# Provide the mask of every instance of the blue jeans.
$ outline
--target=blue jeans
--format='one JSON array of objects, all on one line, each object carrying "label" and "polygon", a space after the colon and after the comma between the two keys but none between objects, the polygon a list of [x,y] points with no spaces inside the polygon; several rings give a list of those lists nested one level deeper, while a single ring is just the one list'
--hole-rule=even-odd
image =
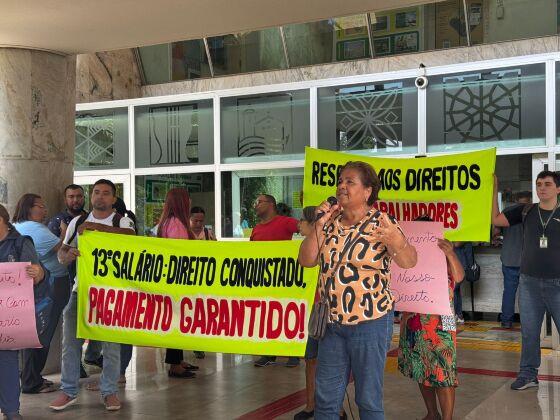
[{"label": "blue jeans", "polygon": [[124,375],[132,357],[133,350],[133,346],[131,345],[125,344],[121,344],[120,353],[120,375]]},{"label": "blue jeans", "polygon": [[454,293],[454,310],[455,314],[461,318],[463,318],[462,304],[461,285],[464,283],[462,282],[455,284]]},{"label": "blue jeans", "polygon": [[326,419],[338,420],[350,374],[351,371],[355,382],[355,400],[359,409],[360,419],[365,420],[373,419],[378,420],[384,419],[383,398],[383,384],[386,355],[390,345],[393,328],[393,311],[381,318],[356,325],[343,325],[336,323],[329,323],[325,335],[320,341],[316,377],[315,410],[315,419],[321,420]]},{"label": "blue jeans", "polygon": [[515,300],[519,282],[519,275],[520,267],[509,267],[502,264],[502,269],[504,281],[504,286],[501,311],[501,322],[512,322],[515,311]]},{"label": "blue jeans", "polygon": [[550,279],[534,278],[521,273],[519,287],[519,301],[521,321],[522,343],[522,348],[519,377],[527,379],[532,379],[536,378],[541,361],[540,337],[541,327],[544,319],[545,311],[549,311],[558,329],[560,325],[560,279]]},{"label": "blue jeans", "polygon": [[[473,253],[472,244],[469,242],[462,245],[464,246],[454,248],[455,253],[462,265],[464,269],[465,268],[470,265]],[[456,283],[454,290],[454,310],[456,315],[463,318],[461,286],[464,282],[459,282],[461,283]]]},{"label": "blue jeans", "polygon": [[[63,316],[63,338],[62,359],[61,390],[67,395],[71,397],[77,397],[79,389],[80,366],[82,351],[84,340],[76,337],[77,322],[77,294],[73,291],[69,302],[64,311]],[[104,357],[103,366],[100,382],[100,389],[102,397],[117,393],[120,370],[120,344],[107,342],[102,342],[102,349]]]},{"label": "blue jeans", "polygon": [[19,412],[20,404],[19,400],[20,392],[19,363],[18,354],[18,350],[0,350],[0,408],[3,414],[14,414]]},{"label": "blue jeans", "polygon": [[86,349],[84,357],[85,360],[90,361],[94,361],[98,360],[101,356],[102,347],[102,343],[98,341],[90,340],[89,339]]}]

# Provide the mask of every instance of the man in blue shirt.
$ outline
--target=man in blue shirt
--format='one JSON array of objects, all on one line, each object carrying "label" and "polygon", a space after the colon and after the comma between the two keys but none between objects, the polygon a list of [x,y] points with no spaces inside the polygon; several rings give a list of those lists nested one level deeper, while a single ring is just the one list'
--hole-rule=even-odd
[{"label": "man in blue shirt", "polygon": [[54,216],[48,223],[49,230],[58,237],[62,239],[64,238],[64,234],[68,225],[72,219],[85,213],[84,206],[85,201],[83,188],[81,186],[74,184],[70,184],[64,189],[65,210]]}]

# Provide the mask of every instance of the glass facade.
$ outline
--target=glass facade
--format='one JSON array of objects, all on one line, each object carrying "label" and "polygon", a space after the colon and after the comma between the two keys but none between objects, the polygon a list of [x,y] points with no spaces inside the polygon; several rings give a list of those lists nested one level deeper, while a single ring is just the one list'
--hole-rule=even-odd
[{"label": "glass facade", "polygon": [[422,3],[399,9],[385,10],[344,17],[336,17],[317,21],[207,38],[208,51],[205,50],[204,40],[185,41],[139,48],[145,78],[148,84],[178,80],[290,68],[302,66],[379,57],[484,44],[554,35],[558,33],[558,0],[448,0]]},{"label": "glass facade", "polygon": [[326,87],[318,89],[318,114],[319,148],[368,155],[409,153],[417,153],[417,128],[418,100],[413,78],[405,80],[348,86]]},{"label": "glass facade", "polygon": [[[119,101],[117,109],[112,101],[105,104],[78,104],[76,123],[76,173],[87,185],[94,177],[114,179],[125,199],[138,216],[140,232],[145,235],[157,224],[166,192],[177,185],[186,187],[193,197],[193,204],[206,208],[206,223],[214,227],[219,238],[248,239],[257,221],[252,205],[259,193],[273,194],[278,202],[286,204],[296,218],[301,215],[303,180],[304,152],[306,146],[367,156],[396,156],[409,159],[419,155],[497,147],[498,156],[496,167],[502,206],[510,205],[518,192],[531,191],[534,177],[541,167],[560,168],[551,156],[560,155],[560,104],[560,54],[543,56],[525,57],[427,69],[429,84],[424,90],[415,87],[413,72],[405,71],[299,82],[284,85],[282,91],[275,86],[216,91],[206,94],[180,95],[175,102],[163,103],[156,97]],[[133,134],[128,132],[128,108],[135,117]],[[128,144],[135,149],[135,162],[128,162]],[[556,92],[546,91],[555,86]]]},{"label": "glass facade", "polygon": [[288,25],[283,27],[289,62],[291,67],[301,66],[367,58],[371,58],[370,44],[368,32],[366,15],[356,15],[343,18],[338,18],[309,23]]},{"label": "glass facade", "polygon": [[427,92],[427,142],[429,152],[475,149],[483,147],[513,147],[544,146],[546,142],[546,102],[545,63],[503,68],[478,70],[454,74],[447,74],[430,77]]},{"label": "glass facade", "polygon": [[256,170],[246,171],[235,171],[222,173],[222,237],[249,238],[252,230],[258,221],[254,208],[254,204],[259,194],[268,194],[274,196],[278,204],[283,203],[290,209],[290,216],[300,219],[302,213],[303,168],[295,169]]},{"label": "glass facade", "polygon": [[265,30],[240,33],[222,36],[208,38],[209,53],[211,58],[215,76],[240,73],[253,72],[266,70],[287,68],[280,32],[278,28],[265,29]]},{"label": "glass facade", "polygon": [[76,112],[75,127],[75,139],[74,166],[76,170],[115,169],[128,168],[128,108],[123,108],[110,109]]},{"label": "glass facade", "polygon": [[304,148],[310,145],[309,138],[309,90],[294,90],[296,91],[278,92],[247,96],[221,98],[221,158],[223,163],[266,161],[272,158],[286,160],[303,158]]},{"label": "glass facade", "polygon": [[150,167],[199,164],[213,163],[213,112],[211,99],[204,101],[143,106],[135,109],[135,140],[136,167]]},{"label": "glass facade", "polygon": [[139,234],[149,236],[154,235],[157,230],[156,226],[161,215],[167,192],[173,188],[186,188],[191,198],[191,207],[198,206],[203,208],[205,212],[205,222],[207,226],[213,227],[215,218],[214,195],[214,175],[210,173],[199,173],[195,174],[168,174],[141,176],[137,176],[135,181],[136,187],[136,215]]}]

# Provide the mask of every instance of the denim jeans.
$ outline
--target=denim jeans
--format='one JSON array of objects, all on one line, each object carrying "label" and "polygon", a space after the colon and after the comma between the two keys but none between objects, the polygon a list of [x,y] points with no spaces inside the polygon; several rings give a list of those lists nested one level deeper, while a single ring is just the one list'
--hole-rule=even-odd
[{"label": "denim jeans", "polygon": [[69,300],[71,291],[70,280],[68,276],[64,276],[55,278],[51,291],[51,295],[54,301],[48,326],[45,331],[38,337],[43,347],[35,349],[25,349],[21,351],[23,363],[21,375],[21,380],[22,392],[27,393],[37,391],[43,384],[44,379],[41,374],[45,366],[48,357],[50,344],[55,333],[61,316]]},{"label": "denim jeans", "polygon": [[550,279],[534,278],[521,273],[519,287],[519,301],[521,321],[522,343],[522,348],[519,377],[527,379],[532,379],[536,378],[541,361],[540,337],[541,327],[544,319],[545,311],[549,311],[558,329],[560,325],[560,279]]},{"label": "denim jeans", "polygon": [[356,325],[343,325],[336,323],[329,323],[324,337],[319,342],[318,362],[316,374],[315,418],[320,420],[327,419],[338,420],[350,374],[352,372],[355,385],[355,400],[362,420],[377,420],[384,419],[383,398],[383,384],[386,356],[391,340],[393,328],[393,311],[381,318]]},{"label": "denim jeans", "polygon": [[[76,337],[77,321],[77,294],[73,291],[69,303],[63,312],[63,338],[62,359],[61,390],[67,395],[71,397],[76,397],[79,390],[80,368],[81,357],[84,340]],[[102,347],[104,358],[102,372],[100,380],[100,390],[103,397],[117,393],[118,387],[117,383],[119,378],[120,368],[120,344],[107,342],[102,342]]]},{"label": "denim jeans", "polygon": [[519,275],[520,267],[509,267],[502,264],[502,269],[504,281],[504,286],[501,310],[501,322],[512,322],[514,317],[515,309],[515,300],[519,282]]},{"label": "denim jeans", "polygon": [[462,304],[461,285],[464,283],[462,282],[455,284],[454,293],[454,311],[456,315],[462,318],[463,318]]},{"label": "denim jeans", "polygon": [[19,362],[18,351],[16,350],[0,350],[0,408],[3,414],[14,414],[18,412],[20,407],[19,397],[20,393]]},{"label": "denim jeans", "polygon": [[132,357],[133,350],[133,346],[131,345],[125,344],[121,344],[120,353],[120,374],[124,376]]},{"label": "denim jeans", "polygon": [[[472,244],[469,242],[460,247],[455,247],[454,251],[464,269],[471,263],[472,254],[473,256]],[[454,311],[457,316],[463,318],[461,285],[465,282],[456,283],[454,290]]]},{"label": "denim jeans", "polygon": [[102,347],[102,343],[98,341],[90,340],[89,339],[86,349],[84,357],[84,360],[90,361],[94,361],[98,360],[101,356]]}]

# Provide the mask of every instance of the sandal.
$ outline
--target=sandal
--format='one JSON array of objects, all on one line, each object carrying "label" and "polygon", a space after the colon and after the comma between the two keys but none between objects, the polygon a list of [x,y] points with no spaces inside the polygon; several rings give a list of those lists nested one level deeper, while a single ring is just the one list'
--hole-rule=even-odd
[{"label": "sandal", "polygon": [[180,364],[183,369],[190,371],[194,371],[199,370],[199,367],[191,364],[187,362],[184,361]]},{"label": "sandal", "polygon": [[182,372],[181,373],[170,370],[168,372],[168,376],[174,378],[182,378],[186,379],[195,378],[196,376],[196,374],[191,371],[187,370],[185,370]]},{"label": "sandal", "polygon": [[48,393],[53,392],[58,390],[58,389],[53,383],[49,384],[45,382],[44,382],[37,388],[33,389],[29,391],[22,391],[22,393],[27,394],[37,394]]}]

